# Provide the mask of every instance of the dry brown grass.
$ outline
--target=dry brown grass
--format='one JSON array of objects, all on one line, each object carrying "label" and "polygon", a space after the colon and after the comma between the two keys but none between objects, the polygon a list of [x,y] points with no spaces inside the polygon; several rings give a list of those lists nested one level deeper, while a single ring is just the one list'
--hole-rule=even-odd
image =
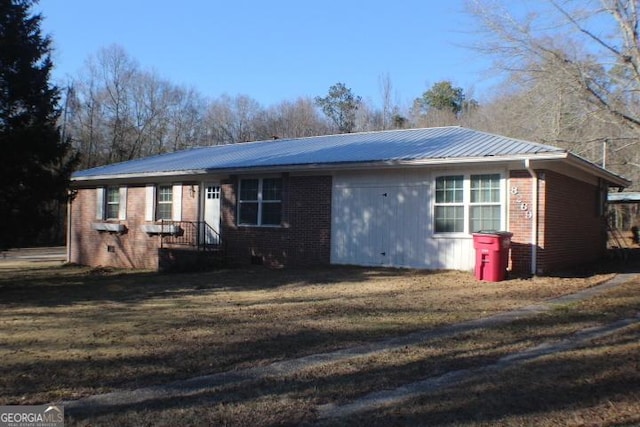
[{"label": "dry brown grass", "polygon": [[[640,426],[640,327],[637,323],[615,334],[594,340],[574,350],[549,355],[500,372],[480,375],[462,383],[405,403],[401,407],[387,408],[362,414],[330,424],[381,426],[385,425],[484,426]],[[512,351],[543,342],[552,342],[569,337],[575,332],[594,323],[598,324],[640,315],[640,280],[637,279],[619,288],[597,297],[559,309],[526,322],[515,322],[507,326],[479,332],[463,346],[453,344],[446,347],[459,349],[468,357],[480,355],[488,356],[490,361],[503,354],[506,346]],[[444,368],[457,370],[455,361]]]},{"label": "dry brown grass", "polygon": [[[129,272],[69,267],[16,268],[0,263],[0,404],[39,403],[84,396],[114,389],[129,389],[183,378],[270,363],[274,361],[347,347],[388,337],[490,315],[595,285],[611,276],[605,274],[574,278],[515,279],[497,283],[479,283],[467,272],[425,272],[347,268],[319,270],[230,270],[197,274],[162,275],[146,272]],[[156,402],[155,406],[121,408],[116,414],[102,414],[73,421],[112,425],[169,424],[196,425],[208,424],[265,425],[300,424],[314,419],[316,405],[333,401],[346,401],[380,388],[395,387],[413,379],[482,364],[511,352],[607,319],[607,315],[619,317],[626,300],[602,311],[601,302],[590,308],[568,307],[530,323],[513,323],[507,327],[476,331],[465,335],[308,369],[282,378],[267,378],[257,383],[226,387],[221,400],[218,389],[189,399]],[[428,410],[421,401],[414,404],[416,410],[397,417],[392,413],[369,414],[349,421],[383,424],[385,419],[418,421]]]}]

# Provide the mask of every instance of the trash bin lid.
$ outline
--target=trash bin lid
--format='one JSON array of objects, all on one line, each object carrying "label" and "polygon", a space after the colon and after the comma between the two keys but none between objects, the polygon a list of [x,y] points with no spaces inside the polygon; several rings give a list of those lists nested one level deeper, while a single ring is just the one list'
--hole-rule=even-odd
[{"label": "trash bin lid", "polygon": [[472,233],[474,235],[490,235],[504,237],[512,237],[513,233],[507,231],[487,230],[483,230]]}]

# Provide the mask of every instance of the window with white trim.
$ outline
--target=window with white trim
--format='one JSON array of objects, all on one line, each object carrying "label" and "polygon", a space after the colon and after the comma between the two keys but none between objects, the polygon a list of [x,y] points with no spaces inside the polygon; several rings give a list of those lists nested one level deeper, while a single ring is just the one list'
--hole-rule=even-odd
[{"label": "window with white trim", "polygon": [[434,217],[434,232],[438,234],[455,233],[469,233],[484,230],[501,230],[502,224],[503,200],[501,178],[501,174],[472,174],[470,175],[453,175],[436,177],[435,184]]},{"label": "window with white trim", "polygon": [[120,188],[115,186],[111,186],[106,188],[106,219],[118,219],[120,216]]},{"label": "window with white trim", "polygon": [[173,187],[170,185],[160,185],[157,187],[156,210],[156,220],[173,220]]},{"label": "window with white trim", "polygon": [[123,186],[110,186],[108,187],[96,187],[96,214],[95,219],[100,221],[109,220],[126,220],[127,187]]},{"label": "window with white trim", "polygon": [[174,183],[172,184],[147,184],[145,196],[145,221],[150,222],[164,220],[182,221],[182,195],[183,185],[180,183]]},{"label": "window with white trim", "polygon": [[500,174],[485,174],[483,175],[470,175],[470,231],[475,232],[483,230],[500,230],[501,226],[501,195]]},{"label": "window with white trim", "polygon": [[454,176],[444,176],[436,178],[436,187],[434,217],[435,221],[434,229],[436,233],[447,233],[464,232],[464,176],[460,175]]},{"label": "window with white trim", "polygon": [[282,178],[253,178],[251,179],[241,179],[238,200],[238,225],[245,225],[272,226],[277,226],[281,224],[282,202]]}]

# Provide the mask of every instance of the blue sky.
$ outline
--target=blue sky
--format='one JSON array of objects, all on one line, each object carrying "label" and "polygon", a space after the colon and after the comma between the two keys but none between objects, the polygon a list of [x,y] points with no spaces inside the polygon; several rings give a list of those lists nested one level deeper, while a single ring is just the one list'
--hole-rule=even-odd
[{"label": "blue sky", "polygon": [[249,95],[265,106],[303,96],[325,95],[332,84],[343,82],[357,94],[380,105],[379,77],[388,74],[393,84],[395,102],[408,103],[438,81],[449,79],[479,100],[486,96],[492,80],[488,78],[490,65],[485,58],[465,47],[477,41],[470,18],[464,14],[464,0],[432,1],[425,0],[369,1],[341,0],[306,1],[274,0],[269,1],[249,0],[220,1],[214,0],[151,1],[147,0],[41,0],[35,9],[44,15],[43,30],[52,36],[54,44],[54,80],[63,85],[70,76],[76,76],[87,58],[103,47],[118,43],[145,69],[151,69],[174,83],[195,88],[206,97],[216,97],[224,93]]}]

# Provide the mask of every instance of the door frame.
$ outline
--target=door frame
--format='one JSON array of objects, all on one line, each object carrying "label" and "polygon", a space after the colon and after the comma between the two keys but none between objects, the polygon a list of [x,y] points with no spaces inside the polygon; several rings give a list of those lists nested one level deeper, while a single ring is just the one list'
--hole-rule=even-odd
[{"label": "door frame", "polygon": [[[222,191],[220,179],[213,179],[211,180],[206,180],[201,182],[201,196],[200,198],[201,202],[200,217],[203,224],[200,234],[203,243],[207,244],[204,223],[213,228],[222,239],[222,229],[221,225],[222,221]],[[208,189],[210,187],[218,187],[218,224],[209,224],[207,220],[207,211]]]}]

